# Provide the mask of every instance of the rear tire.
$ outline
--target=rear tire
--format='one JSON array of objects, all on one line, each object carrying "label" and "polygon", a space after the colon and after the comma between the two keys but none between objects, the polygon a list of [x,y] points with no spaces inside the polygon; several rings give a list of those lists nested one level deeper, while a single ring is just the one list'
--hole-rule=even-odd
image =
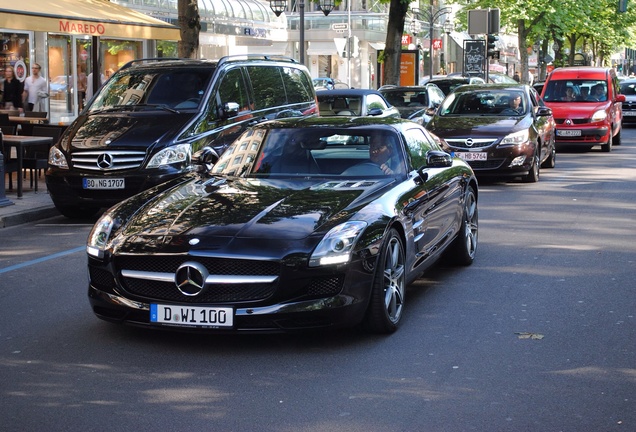
[{"label": "rear tire", "polygon": [[375,333],[388,334],[396,331],[401,320],[405,298],[405,255],[403,242],[397,230],[390,228],[377,261],[369,306],[364,319],[364,324],[367,330]]}]

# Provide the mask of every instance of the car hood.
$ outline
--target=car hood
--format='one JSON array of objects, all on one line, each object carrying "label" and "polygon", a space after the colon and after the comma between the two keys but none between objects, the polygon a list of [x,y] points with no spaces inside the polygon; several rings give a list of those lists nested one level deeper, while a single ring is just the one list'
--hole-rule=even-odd
[{"label": "car hood", "polygon": [[288,183],[284,180],[201,178],[197,177],[158,194],[147,194],[151,199],[144,203],[143,194],[123,202],[112,212],[115,217],[128,221],[119,229],[119,247],[129,251],[159,247],[163,242],[186,244],[194,237],[209,249],[213,243],[215,248],[222,248],[237,239],[252,239],[264,242],[299,240],[305,239],[315,232],[328,229],[346,220],[372,199],[385,187],[391,184],[390,180],[377,180],[349,182],[335,181],[305,182],[299,185],[298,180]]},{"label": "car hood", "polygon": [[84,115],[78,117],[76,121],[69,129],[68,134],[71,150],[92,150],[106,148],[121,148],[129,150],[135,149],[146,150],[149,146],[165,139],[173,139],[194,116],[190,113],[166,113],[154,111],[138,113],[111,113]]},{"label": "car hood", "polygon": [[590,118],[597,110],[606,110],[610,103],[608,102],[577,102],[573,103],[555,103],[545,104],[552,110],[554,118]]},{"label": "car hood", "polygon": [[428,124],[426,128],[435,134],[443,138],[458,137],[473,137],[484,136],[491,137],[496,136],[503,137],[509,134],[525,128],[529,127],[529,122],[528,117],[477,116],[479,117],[465,116],[435,116]]}]

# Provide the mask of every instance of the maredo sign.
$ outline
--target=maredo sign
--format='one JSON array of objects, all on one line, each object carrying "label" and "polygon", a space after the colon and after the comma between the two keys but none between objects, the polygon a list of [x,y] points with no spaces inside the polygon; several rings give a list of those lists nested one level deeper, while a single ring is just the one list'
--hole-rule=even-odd
[{"label": "maredo sign", "polygon": [[105,32],[105,26],[100,23],[93,23],[77,21],[59,20],[59,31],[65,33],[80,34],[103,35]]}]

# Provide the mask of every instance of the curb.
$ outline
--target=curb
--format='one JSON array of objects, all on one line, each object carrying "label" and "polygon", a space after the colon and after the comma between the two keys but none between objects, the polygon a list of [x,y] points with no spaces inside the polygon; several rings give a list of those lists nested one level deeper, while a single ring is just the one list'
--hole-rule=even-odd
[{"label": "curb", "polygon": [[0,216],[0,228],[4,228],[18,225],[51,217],[60,216],[59,210],[52,206],[50,207],[45,207],[37,208],[3,216]]}]

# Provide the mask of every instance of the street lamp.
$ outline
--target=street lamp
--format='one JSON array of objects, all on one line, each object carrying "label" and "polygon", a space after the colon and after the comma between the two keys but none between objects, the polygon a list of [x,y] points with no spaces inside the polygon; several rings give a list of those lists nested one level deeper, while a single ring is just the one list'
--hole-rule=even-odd
[{"label": "street lamp", "polygon": [[[301,64],[305,63],[304,55],[305,51],[304,45],[304,33],[305,29],[304,20],[304,6],[305,8],[304,0],[299,0],[298,4],[299,12],[299,34],[300,38],[299,43],[299,60]],[[286,0],[269,0],[270,7],[277,17],[279,16],[286,10],[287,2]]]},{"label": "street lamp", "polygon": [[451,12],[451,8],[445,7],[434,11],[433,0],[431,0],[430,6],[428,11],[424,10],[420,10],[416,8],[411,9],[411,14],[416,18],[422,21],[425,21],[429,23],[429,45],[430,67],[430,80],[433,76],[433,49],[434,27],[435,22],[443,15],[447,14]]},{"label": "street lamp", "polygon": [[319,3],[319,7],[325,16],[328,16],[330,12],[334,9],[335,5],[335,0],[320,0]]}]

